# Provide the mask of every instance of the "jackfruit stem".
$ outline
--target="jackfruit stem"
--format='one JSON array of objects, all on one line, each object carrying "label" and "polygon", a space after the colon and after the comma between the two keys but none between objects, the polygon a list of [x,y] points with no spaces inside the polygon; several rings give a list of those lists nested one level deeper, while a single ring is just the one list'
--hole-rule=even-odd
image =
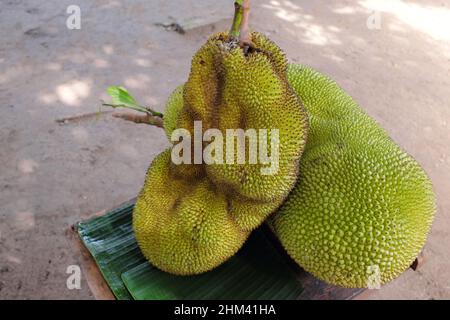
[{"label": "jackfruit stem", "polygon": [[240,33],[239,40],[240,45],[242,48],[247,45],[251,43],[249,29],[249,24],[250,4],[250,0],[243,0],[242,8],[243,10],[242,20]]},{"label": "jackfruit stem", "polygon": [[163,114],[155,111],[148,107],[140,106],[136,106],[120,104],[114,104],[104,103],[102,100],[102,106],[106,106],[114,108],[122,108],[129,109],[140,112],[146,113],[152,116],[159,117],[163,118]]},{"label": "jackfruit stem", "polygon": [[154,126],[161,128],[164,128],[163,123],[162,117],[158,117],[147,114],[141,115],[142,114],[121,113],[117,113],[119,114],[114,114],[111,116],[118,118],[138,124],[143,123],[141,124],[146,124]]},{"label": "jackfruit stem", "polygon": [[231,29],[229,34],[232,41],[239,41],[239,44],[242,48],[250,43],[249,30],[248,26],[250,6],[250,0],[236,0],[234,4],[235,6],[235,12],[233,20]]},{"label": "jackfruit stem", "polygon": [[111,104],[102,102],[102,106],[106,106],[111,107],[115,109],[117,108],[121,108],[133,110],[138,112],[145,113],[141,114],[123,113],[113,114],[114,117],[119,118],[139,124],[139,123],[143,123],[151,125],[158,127],[163,128],[163,114],[155,111],[148,107],[140,106],[135,106],[119,104]]},{"label": "jackfruit stem", "polygon": [[239,37],[240,33],[240,29],[242,20],[242,15],[243,11],[242,4],[243,0],[237,0],[234,2],[235,10],[234,16],[230,32],[229,34],[231,39],[237,41]]}]

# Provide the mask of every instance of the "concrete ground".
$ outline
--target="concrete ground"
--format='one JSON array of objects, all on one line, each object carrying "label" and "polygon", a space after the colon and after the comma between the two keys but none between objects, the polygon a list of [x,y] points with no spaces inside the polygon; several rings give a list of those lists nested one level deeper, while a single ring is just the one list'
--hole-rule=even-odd
[{"label": "concrete ground", "polygon": [[[23,299],[89,299],[93,297],[83,277],[80,290],[67,290],[67,266],[79,264],[80,258],[65,238],[65,229],[93,212],[114,206],[136,195],[142,185],[146,169],[153,157],[168,145],[160,129],[115,120],[108,114],[60,124],[54,120],[99,111],[99,99],[106,99],[105,90],[109,85],[125,85],[141,102],[161,111],[170,91],[187,79],[192,55],[212,32],[227,29],[232,12],[232,0],[218,2],[213,0],[194,1],[134,0],[48,0],[44,1],[4,0],[0,6],[0,298]],[[290,60],[310,65],[332,76],[385,128],[398,143],[421,163],[433,181],[438,197],[438,212],[426,246],[427,262],[419,272],[409,271],[380,290],[372,292],[371,298],[434,299],[450,298],[450,144],[450,2],[441,0],[415,1],[383,0],[337,1],[253,0],[252,27],[267,34],[284,49]],[[81,7],[81,30],[68,30],[66,8],[73,3]],[[157,23],[206,24],[188,31],[183,35],[154,24]]]}]

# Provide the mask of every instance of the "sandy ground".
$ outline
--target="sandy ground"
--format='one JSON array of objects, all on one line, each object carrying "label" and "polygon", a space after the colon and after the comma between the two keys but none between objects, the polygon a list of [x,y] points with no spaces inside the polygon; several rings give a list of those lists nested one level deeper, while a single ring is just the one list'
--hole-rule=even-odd
[{"label": "sandy ground", "polygon": [[[60,124],[55,119],[99,111],[99,99],[106,99],[105,88],[110,85],[124,85],[143,103],[162,111],[167,95],[187,78],[191,56],[211,32],[227,29],[232,12],[231,1],[204,0],[193,6],[189,0],[170,1],[56,0],[38,1],[3,0],[0,6],[0,298],[91,299],[92,295],[82,276],[81,290],[67,290],[67,266],[79,264],[79,255],[71,249],[65,237],[65,229],[88,214],[106,208],[110,208],[136,195],[142,185],[145,172],[152,158],[166,147],[165,137],[159,129],[123,122],[108,115]],[[438,212],[426,248],[427,262],[419,272],[408,271],[392,283],[372,293],[372,298],[450,299],[450,212],[450,107],[450,2],[441,0],[413,1],[390,0],[336,1],[254,0],[252,27],[268,34],[282,47],[292,61],[310,65],[332,76],[387,130],[398,143],[421,163],[433,181],[438,197]],[[81,6],[81,30],[68,30],[66,9],[71,3]],[[154,23],[203,23],[207,24],[182,34],[162,28]],[[374,10],[378,10],[371,28],[366,25]]]}]

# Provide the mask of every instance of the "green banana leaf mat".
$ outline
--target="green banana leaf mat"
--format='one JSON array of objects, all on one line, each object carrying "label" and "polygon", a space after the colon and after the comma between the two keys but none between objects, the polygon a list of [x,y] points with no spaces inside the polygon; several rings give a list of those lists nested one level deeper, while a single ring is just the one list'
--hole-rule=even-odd
[{"label": "green banana leaf mat", "polygon": [[192,276],[176,276],[161,271],[149,263],[141,253],[137,245],[132,228],[132,213],[134,202],[130,201],[108,212],[104,215],[80,222],[76,225],[78,233],[82,241],[91,254],[104,278],[116,298],[122,300],[134,299],[138,300],[181,299],[267,299],[332,298],[345,299],[353,297],[359,292],[329,286],[315,279],[294,265],[285,252],[279,247],[271,237],[270,231],[264,226],[253,233],[244,246],[236,255],[214,270],[200,275]]}]

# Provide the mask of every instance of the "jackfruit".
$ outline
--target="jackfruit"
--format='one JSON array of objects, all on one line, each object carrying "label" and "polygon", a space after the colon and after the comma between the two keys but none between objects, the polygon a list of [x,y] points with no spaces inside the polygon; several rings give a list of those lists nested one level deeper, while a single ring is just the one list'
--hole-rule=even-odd
[{"label": "jackfruit", "polygon": [[[233,255],[243,244],[252,230],[259,226],[269,215],[280,206],[294,186],[298,175],[298,163],[305,145],[308,126],[307,114],[288,82],[287,75],[287,62],[283,53],[274,43],[259,33],[251,33],[252,46],[245,51],[224,32],[212,36],[194,56],[188,81],[173,92],[167,104],[164,125],[167,135],[171,137],[175,129],[185,129],[195,138],[195,121],[201,121],[203,134],[209,129],[216,129],[225,137],[228,129],[269,130],[268,134],[261,139],[267,145],[269,154],[275,154],[275,146],[279,151],[275,170],[263,175],[261,169],[267,169],[267,163],[249,163],[250,143],[245,143],[245,164],[235,163],[240,155],[237,141],[233,141],[232,162],[210,164],[193,162],[195,157],[191,156],[191,162],[177,165],[170,161],[174,146],[155,158],[149,169],[133,213],[133,225],[138,244],[146,258],[155,266],[170,273],[181,275],[198,274],[214,268]],[[229,155],[224,143],[213,155]],[[274,133],[273,129],[278,130],[278,142]],[[195,142],[191,141],[192,151],[195,147]],[[246,142],[252,139],[247,137]]]},{"label": "jackfruit", "polygon": [[430,181],[418,163],[391,140],[387,133],[357,105],[355,101],[332,80],[309,67],[290,64],[288,72],[289,81],[306,108],[310,119],[310,130],[306,147],[300,163],[300,171],[298,183],[278,212],[270,217],[269,224],[290,256],[304,269],[328,283],[344,287],[376,287],[394,279],[407,269],[419,254],[426,240],[435,211],[435,198]]},{"label": "jackfruit", "polygon": [[227,199],[224,193],[219,190],[207,179],[186,178],[174,175],[172,171],[176,170],[170,160],[171,155],[169,148],[154,159],[145,181],[145,185],[134,208],[133,224],[136,237],[142,251],[152,264],[167,272],[177,274],[189,274],[211,269],[235,253],[250,234],[238,227],[227,209]]}]

